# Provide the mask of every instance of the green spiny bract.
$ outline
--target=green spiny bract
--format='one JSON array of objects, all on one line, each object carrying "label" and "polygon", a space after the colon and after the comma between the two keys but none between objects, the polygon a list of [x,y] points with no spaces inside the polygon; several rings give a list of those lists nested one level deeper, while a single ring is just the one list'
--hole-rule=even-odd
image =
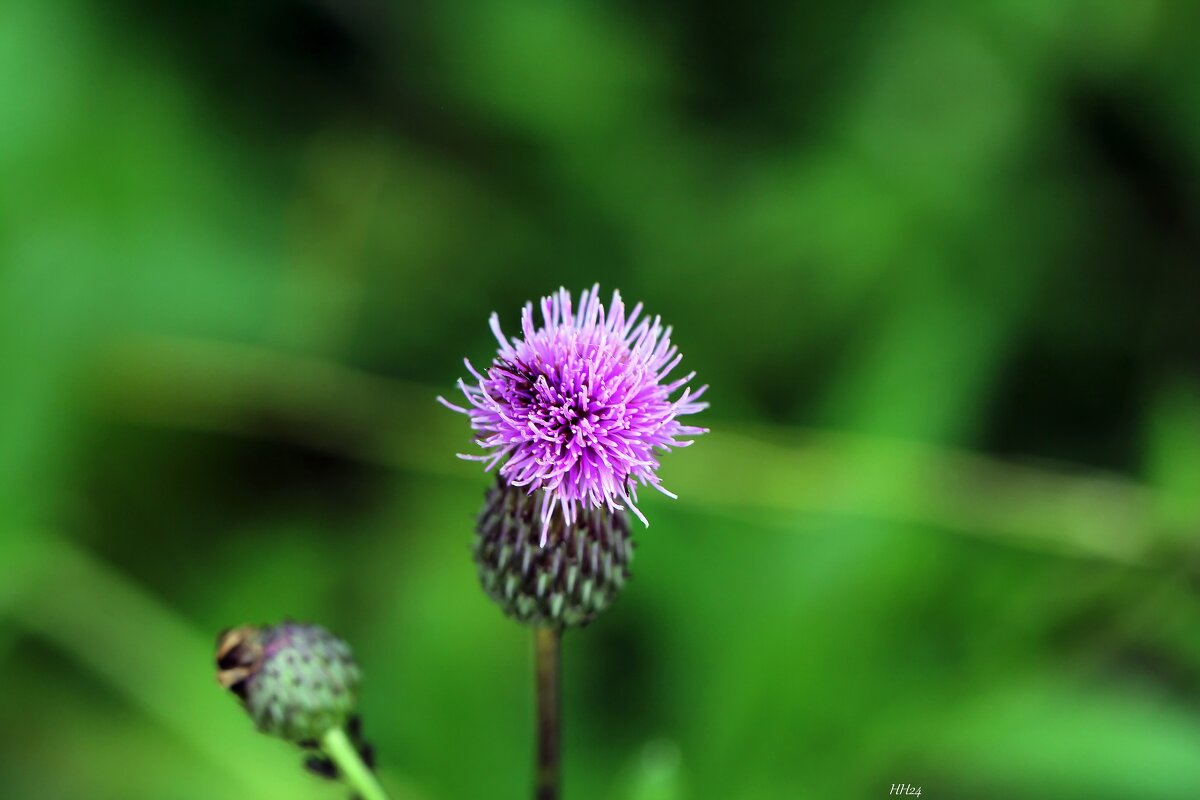
[{"label": "green spiny bract", "polygon": [[605,508],[581,508],[574,523],[566,523],[560,514],[551,519],[545,533],[539,511],[542,501],[541,495],[499,480],[488,491],[477,522],[474,552],[483,589],[509,616],[528,625],[558,627],[584,625],[610,606],[628,579],[633,550],[628,517],[624,511],[610,511]]},{"label": "green spiny bract", "polygon": [[242,699],[243,705],[261,731],[295,742],[314,742],[331,729],[343,725],[354,710],[360,673],[347,644],[319,626],[287,622],[271,627],[244,626],[223,634],[218,647],[218,680]]}]

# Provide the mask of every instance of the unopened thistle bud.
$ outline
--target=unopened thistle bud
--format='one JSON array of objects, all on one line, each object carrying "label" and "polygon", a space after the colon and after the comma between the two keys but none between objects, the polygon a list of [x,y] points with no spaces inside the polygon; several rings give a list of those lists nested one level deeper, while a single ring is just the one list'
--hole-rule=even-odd
[{"label": "unopened thistle bud", "polygon": [[218,641],[217,660],[219,682],[239,697],[260,731],[298,743],[315,742],[330,730],[342,726],[353,712],[360,675],[347,644],[319,626],[286,622],[272,627],[243,626],[223,633]]},{"label": "unopened thistle bud", "polygon": [[540,517],[541,492],[529,493],[500,479],[487,493],[478,521],[474,552],[483,589],[511,618],[535,626],[562,627],[586,624],[611,605],[628,578],[633,549],[627,512],[585,507],[580,509],[571,523],[559,514],[551,518],[547,528]]}]

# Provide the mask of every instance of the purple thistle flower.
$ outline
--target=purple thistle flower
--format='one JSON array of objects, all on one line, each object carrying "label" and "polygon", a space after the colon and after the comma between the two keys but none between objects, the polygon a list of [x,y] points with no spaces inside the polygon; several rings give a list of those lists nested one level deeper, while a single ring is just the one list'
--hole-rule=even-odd
[{"label": "purple thistle flower", "polygon": [[[653,452],[692,444],[684,437],[706,433],[706,429],[684,425],[677,417],[706,409],[707,403],[697,402],[708,386],[693,391],[686,386],[696,373],[665,382],[682,357],[670,342],[671,327],[662,328],[661,319],[643,316],[640,302],[628,314],[618,292],[614,292],[607,311],[600,301],[598,284],[582,292],[576,309],[566,288],[541,300],[542,327],[535,327],[533,303],[527,303],[522,312],[522,338],[505,339],[496,312],[490,316],[490,326],[501,347],[484,376],[464,360],[476,383],[457,382],[471,408],[464,408],[438,398],[448,408],[468,415],[477,435],[475,443],[488,452],[458,457],[486,463],[486,471],[503,462],[498,473],[512,485],[543,491],[541,511],[543,533],[559,507],[568,523],[574,523],[578,507],[628,508],[645,524],[649,524],[637,508],[637,483],[650,486],[672,498],[656,474],[659,463]],[[672,401],[671,395],[683,387],[682,395]]]}]

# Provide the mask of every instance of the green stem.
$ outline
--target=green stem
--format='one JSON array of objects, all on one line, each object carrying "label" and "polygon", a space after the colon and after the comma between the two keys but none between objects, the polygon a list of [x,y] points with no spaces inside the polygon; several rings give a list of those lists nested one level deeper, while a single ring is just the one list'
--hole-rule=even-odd
[{"label": "green stem", "polygon": [[535,800],[557,800],[560,796],[561,719],[560,656],[561,630],[557,628],[537,627],[535,631],[535,652],[537,707],[537,750]]},{"label": "green stem", "polygon": [[388,800],[387,795],[373,773],[362,760],[357,750],[351,742],[342,727],[335,727],[326,732],[321,740],[322,747],[328,756],[333,760],[346,783],[364,800]]}]

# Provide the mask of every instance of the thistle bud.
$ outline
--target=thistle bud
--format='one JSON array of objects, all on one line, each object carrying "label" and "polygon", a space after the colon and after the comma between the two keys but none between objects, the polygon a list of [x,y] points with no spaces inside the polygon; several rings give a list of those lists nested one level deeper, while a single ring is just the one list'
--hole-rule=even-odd
[{"label": "thistle bud", "polygon": [[563,515],[554,515],[545,526],[539,510],[542,504],[541,491],[531,494],[500,479],[487,493],[477,524],[474,552],[483,589],[509,617],[533,626],[561,627],[587,624],[613,602],[627,580],[633,551],[628,515],[623,511],[611,511],[606,508],[580,508],[573,522],[566,522]]},{"label": "thistle bud", "polygon": [[261,731],[295,742],[303,743],[317,741],[330,729],[343,725],[354,709],[360,674],[347,644],[319,626],[286,622],[272,627],[243,626],[223,633],[219,639],[217,653],[218,681],[237,695]]}]

